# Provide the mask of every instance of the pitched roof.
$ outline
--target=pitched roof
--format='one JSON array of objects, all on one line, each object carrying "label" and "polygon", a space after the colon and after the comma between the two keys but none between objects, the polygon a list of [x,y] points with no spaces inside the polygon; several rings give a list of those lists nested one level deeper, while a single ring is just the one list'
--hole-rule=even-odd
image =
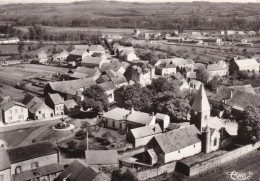
[{"label": "pitched roof", "polygon": [[89,47],[89,51],[105,51],[105,50],[102,45],[92,45]]},{"label": "pitched roof", "polygon": [[53,94],[49,94],[48,96],[53,103],[55,105],[62,104],[64,101],[61,96],[57,93]]},{"label": "pitched roof", "polygon": [[154,138],[164,153],[170,153],[184,148],[197,143],[201,142],[198,136],[200,133],[200,132],[196,127],[195,125],[190,125],[190,126],[183,128],[170,131],[159,135],[154,137]]},{"label": "pitched roof", "polygon": [[74,49],[76,50],[73,50],[68,54],[73,55],[81,56],[85,53],[87,53],[86,50],[78,49]]},{"label": "pitched roof", "polygon": [[68,109],[74,108],[78,106],[78,104],[74,101],[76,100],[70,99],[72,100],[67,100],[63,102],[64,106]]},{"label": "pitched roof", "polygon": [[243,111],[246,107],[250,106],[254,106],[260,109],[260,103],[259,105],[260,99],[260,95],[238,90],[235,90],[232,97],[226,101],[226,104],[232,107],[233,108]]},{"label": "pitched roof", "polygon": [[129,113],[131,114],[128,114],[126,119],[128,120],[126,121],[129,121],[145,125],[148,125],[152,120],[154,116],[150,114],[146,113],[133,110]]},{"label": "pitched roof", "polygon": [[86,163],[80,160],[74,160],[58,177],[58,181],[62,181],[67,178],[70,181],[108,181],[110,180],[108,176],[105,175],[105,174],[90,166]]},{"label": "pitched roof", "polygon": [[105,82],[98,84],[98,88],[99,86],[103,91],[107,91],[114,90],[116,89],[115,85],[111,82]]},{"label": "pitched roof", "polygon": [[83,67],[79,67],[69,76],[71,77],[80,79],[81,78],[89,78],[101,75],[101,72],[99,70],[90,68]]},{"label": "pitched roof", "polygon": [[6,102],[1,105],[1,109],[4,111],[6,111],[12,107],[16,105],[16,106],[20,106],[26,108],[26,106],[24,104],[13,101],[10,101]]},{"label": "pitched roof", "polygon": [[0,171],[6,170],[7,169],[11,167],[9,159],[9,156],[6,149],[0,149],[0,158],[1,162],[0,167]]},{"label": "pitched roof", "polygon": [[236,90],[239,90],[248,92],[256,94],[255,93],[255,91],[253,87],[249,84],[249,85],[235,86],[230,86],[229,88]]},{"label": "pitched roof", "polygon": [[159,59],[159,61],[164,61],[162,62],[169,61],[173,64],[177,66],[190,64],[194,64],[193,60],[189,59],[180,58],[178,57],[173,57],[175,58],[163,59]]},{"label": "pitched roof", "polygon": [[195,111],[202,112],[208,111],[211,110],[208,99],[206,95],[206,92],[205,92],[203,84],[201,84],[200,88],[197,94],[196,95],[191,109]]},{"label": "pitched roof", "polygon": [[255,66],[259,66],[259,63],[255,60],[257,59],[239,59],[241,60],[235,59],[234,62],[240,67],[248,67]]},{"label": "pitched roof", "polygon": [[38,111],[38,109],[42,107],[43,106],[44,106],[50,109],[42,100],[35,96],[33,96],[29,94],[27,94],[23,100],[22,102],[25,104],[29,111],[29,112],[34,113]]},{"label": "pitched roof", "polygon": [[166,117],[170,117],[166,114],[158,113],[156,113],[155,117],[158,119],[162,119],[163,121]]},{"label": "pitched roof", "polygon": [[103,116],[105,118],[107,118],[115,120],[124,120],[126,115],[127,115],[131,112],[130,111],[122,108],[117,107],[104,113]]},{"label": "pitched roof", "polygon": [[51,164],[46,166],[37,168],[37,174],[32,170],[24,171],[20,173],[16,174],[13,174],[12,179],[13,177],[13,181],[19,181],[30,180],[38,177],[39,176],[46,176],[54,173],[58,173],[63,171],[64,170],[64,166],[60,164]]},{"label": "pitched roof", "polygon": [[89,87],[96,84],[93,78],[87,78],[83,79],[79,79],[75,80],[63,81],[51,82],[47,84],[52,88],[52,90],[59,92],[66,93],[73,95],[76,95],[77,89],[88,87]]},{"label": "pitched roof", "polygon": [[103,60],[103,58],[101,57],[95,57],[88,56],[84,57],[84,59],[82,61],[83,65],[84,63],[91,64],[100,64]]},{"label": "pitched roof", "polygon": [[149,136],[157,134],[162,132],[161,128],[160,128],[159,124],[154,124],[156,125],[145,126],[133,129],[130,130],[130,131],[134,137],[136,139]]},{"label": "pitched roof", "polygon": [[99,165],[114,164],[118,164],[118,154],[117,150],[86,150],[85,153],[86,163],[88,163],[90,165]]},{"label": "pitched roof", "polygon": [[85,52],[88,48],[89,50],[89,45],[74,45],[75,50],[85,50]]},{"label": "pitched roof", "polygon": [[44,142],[39,142],[25,146],[21,147],[18,147],[10,149],[7,150],[10,160],[10,162],[11,164],[31,159],[56,153],[58,153],[58,149],[56,145],[53,143],[49,141],[42,141]]}]

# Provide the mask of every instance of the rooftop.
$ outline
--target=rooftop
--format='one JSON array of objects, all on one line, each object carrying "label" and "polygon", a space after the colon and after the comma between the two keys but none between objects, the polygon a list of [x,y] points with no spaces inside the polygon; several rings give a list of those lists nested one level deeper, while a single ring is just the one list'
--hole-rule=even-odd
[{"label": "rooftop", "polygon": [[259,63],[255,60],[257,59],[239,59],[241,60],[235,59],[237,60],[234,60],[236,64],[240,67],[248,67],[255,66],[259,66]]},{"label": "rooftop", "polygon": [[170,153],[181,149],[197,143],[201,142],[198,136],[200,133],[200,132],[196,127],[195,125],[190,125],[190,126],[183,128],[178,129],[167,132],[154,137],[154,138],[157,142],[165,154],[166,153]]},{"label": "rooftop", "polygon": [[130,131],[134,137],[134,138],[138,139],[137,138],[147,137],[146,136],[154,135],[160,133],[162,133],[162,131],[159,125],[160,124],[156,124],[156,125],[145,126],[133,129],[130,130]]},{"label": "rooftop", "polygon": [[118,164],[118,154],[117,150],[86,150],[85,153],[86,163],[90,165],[101,165],[114,164]]},{"label": "rooftop", "polygon": [[104,82],[99,84],[98,83],[98,87],[99,87],[104,91],[106,91],[115,90],[116,88],[112,82]]},{"label": "rooftop", "polygon": [[48,96],[52,101],[54,104],[55,105],[62,104],[64,101],[61,96],[57,93],[53,94],[49,94]]},{"label": "rooftop", "polygon": [[26,108],[26,106],[24,104],[13,101],[9,101],[7,102],[6,102],[1,105],[1,109],[5,111],[6,111],[12,107],[15,106],[20,106]]},{"label": "rooftop", "polygon": [[56,145],[51,142],[47,141],[43,141],[45,142],[40,142],[36,143],[21,147],[18,147],[10,149],[7,150],[10,160],[10,162],[11,164],[20,162],[28,160],[35,158],[52,154],[58,153],[58,149]]},{"label": "rooftop", "polygon": [[9,156],[6,149],[0,149],[0,158],[1,162],[0,167],[0,171],[6,170],[7,169],[11,167],[9,159]]},{"label": "rooftop", "polygon": [[109,118],[115,120],[119,120],[117,121],[121,120],[124,120],[126,115],[127,115],[131,112],[130,111],[125,109],[116,107],[116,108],[113,109],[104,113],[103,116],[105,118]]},{"label": "rooftop", "polygon": [[217,64],[211,64],[207,66],[207,70],[212,71],[226,70],[228,69],[224,67]]}]

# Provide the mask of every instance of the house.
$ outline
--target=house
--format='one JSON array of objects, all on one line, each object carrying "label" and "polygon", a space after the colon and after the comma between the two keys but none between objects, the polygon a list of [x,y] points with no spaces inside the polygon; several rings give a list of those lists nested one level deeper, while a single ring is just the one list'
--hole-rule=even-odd
[{"label": "house", "polygon": [[195,125],[190,125],[190,126],[183,128],[170,131],[156,136],[152,139],[151,139],[147,145],[147,149],[154,149],[155,152],[158,157],[159,162],[163,163],[167,163],[172,161],[179,160],[183,158],[187,157],[200,153],[202,149],[202,144],[200,139],[199,138],[200,132],[196,127]]},{"label": "house", "polygon": [[119,159],[118,161],[119,156],[117,150],[87,150],[86,149],[85,154],[86,163],[95,168],[99,170],[109,169],[111,170],[120,168],[119,167]]},{"label": "house", "polygon": [[63,81],[50,82],[45,86],[44,91],[44,95],[48,97],[48,93],[54,94],[55,93],[59,93],[64,99],[65,100],[73,99],[76,100],[77,94],[77,92],[81,90],[82,91],[86,88],[87,88],[93,85],[96,85],[96,83],[93,78],[87,78],[83,79],[79,79],[75,80]]},{"label": "house", "polygon": [[57,177],[57,181],[98,181],[110,181],[111,179],[106,175],[102,172],[91,166],[81,160],[75,160]]},{"label": "house", "polygon": [[54,110],[54,115],[64,115],[64,101],[61,96],[57,93],[53,94],[48,94],[48,95],[45,99],[45,103],[49,106]]},{"label": "house", "polygon": [[161,64],[167,64],[165,65],[171,64],[176,66],[177,70],[177,72],[181,72],[183,68],[190,68],[192,71],[194,68],[194,64],[193,60],[189,59],[185,59],[177,57],[172,57],[174,58],[164,59],[159,59],[155,65],[154,65],[155,67],[160,65]]},{"label": "house", "polygon": [[112,62],[110,63],[104,63],[100,69],[99,67],[99,71],[102,72],[106,71],[107,70],[113,70],[114,72],[118,72],[122,74],[124,74],[126,70],[129,66],[130,64],[126,62]]},{"label": "house", "polygon": [[131,74],[131,80],[132,80],[138,83],[142,86],[146,86],[150,84],[151,84],[151,79],[155,77],[155,71],[154,67],[150,66],[145,66],[139,67],[141,66],[134,65],[133,67],[132,65],[131,71],[132,69]]},{"label": "house", "polygon": [[63,102],[64,106],[65,115],[66,114],[76,113],[79,112],[80,108],[80,106],[74,101],[76,100],[70,99],[72,100],[67,100]]},{"label": "house", "polygon": [[32,94],[27,94],[23,100],[22,101],[23,104],[25,104],[29,111],[29,115],[31,118],[36,120],[41,119],[49,118],[54,116],[54,110],[52,109],[48,106],[41,100],[35,96],[31,95]]},{"label": "house", "polygon": [[94,53],[100,53],[105,54],[105,50],[103,46],[101,45],[90,45],[90,47],[88,49],[89,54],[92,55]]},{"label": "house", "polygon": [[176,66],[172,64],[167,64],[169,65],[165,64],[162,64],[156,68],[156,73],[162,76],[168,76],[176,73]]},{"label": "house", "polygon": [[232,59],[231,59],[229,67],[229,71],[231,74],[236,71],[245,71],[254,72],[258,73],[259,71],[259,65],[257,61],[255,60],[257,59],[240,59],[234,58]]},{"label": "house", "polygon": [[36,57],[36,61],[39,63],[43,64],[47,62],[48,60],[48,55],[47,54],[44,50],[40,49],[42,50],[38,50]]},{"label": "house", "polygon": [[73,73],[69,75],[70,79],[78,79],[91,78],[95,80],[99,78],[101,74],[101,72],[97,69],[88,68],[84,67],[76,67],[78,68],[74,69]]},{"label": "house", "polygon": [[124,50],[120,52],[120,56],[122,60],[131,62],[134,61],[139,60],[139,59],[134,51],[128,50]]},{"label": "house", "polygon": [[132,129],[127,132],[126,137],[126,141],[132,144],[133,144],[134,147],[137,147],[144,146],[155,136],[162,133],[162,130],[159,124],[154,124],[156,125],[145,126]]},{"label": "house", "polygon": [[21,147],[12,148],[7,150],[7,152],[10,164],[10,173],[13,181],[18,181],[27,180],[31,181],[36,180],[42,180],[53,181],[64,169],[63,165],[59,164],[60,160],[58,147],[52,143],[48,141],[43,141],[45,142],[40,142]]},{"label": "house", "polygon": [[110,61],[106,59],[107,58],[103,56],[101,57],[97,57],[87,56],[82,60],[81,65],[82,67],[93,68],[97,67],[100,68],[101,68],[101,66],[105,63],[110,63]]},{"label": "house", "polygon": [[14,123],[17,122],[23,122],[27,120],[28,118],[28,108],[24,104],[13,101],[8,101],[3,103],[0,108],[1,108],[3,123],[8,124]]},{"label": "house", "polygon": [[120,87],[128,84],[128,83],[124,75],[119,72],[116,72],[112,70],[107,70],[102,73],[102,75],[95,81],[99,84],[104,82],[108,82],[111,81],[116,87]]},{"label": "house", "polygon": [[53,61],[58,62],[65,61],[69,55],[69,52],[64,49],[61,51],[61,52],[54,55],[53,56]]},{"label": "house", "polygon": [[228,75],[228,68],[223,67],[223,66],[216,64],[211,64],[207,66],[207,69],[210,73],[211,77],[217,76],[221,77],[227,75]]},{"label": "house", "polygon": [[72,64],[78,65],[86,56],[89,56],[89,53],[85,50],[80,49],[76,49],[72,51],[69,53],[69,55],[66,60],[67,61]]},{"label": "house", "polygon": [[103,90],[106,95],[107,95],[109,103],[115,102],[114,101],[114,91],[116,88],[112,82],[104,82],[97,85],[101,90]]},{"label": "house", "polygon": [[200,90],[199,89],[203,83],[197,80],[194,80],[194,79],[190,81],[189,84],[190,89],[196,90]]}]

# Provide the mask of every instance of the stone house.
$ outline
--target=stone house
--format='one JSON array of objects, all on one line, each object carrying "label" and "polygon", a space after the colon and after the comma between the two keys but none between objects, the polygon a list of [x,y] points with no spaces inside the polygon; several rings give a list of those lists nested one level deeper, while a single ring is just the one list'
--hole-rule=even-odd
[{"label": "stone house", "polygon": [[[52,143],[48,141],[43,141],[45,142],[40,142],[32,144],[26,146],[13,148],[6,151],[5,166],[3,166],[8,168],[9,176],[5,172],[6,180],[4,177],[4,181],[10,181],[8,180],[16,181],[29,180],[27,181],[41,180],[52,181],[64,170],[63,166],[59,164],[60,160],[58,147]],[[11,177],[12,179],[7,180]],[[1,171],[0,176],[1,178]]]},{"label": "stone house", "polygon": [[207,69],[210,73],[212,79],[214,76],[218,76],[221,77],[227,75],[228,75],[228,68],[222,67],[221,65],[215,64],[211,64],[207,66]]},{"label": "stone house", "polygon": [[54,54],[52,58],[53,58],[53,61],[58,62],[65,61],[69,55],[69,52],[64,49],[60,52],[55,54]]},{"label": "stone house", "polygon": [[3,103],[0,108],[1,108],[3,123],[5,124],[9,124],[17,122],[23,122],[27,120],[28,118],[28,108],[24,104],[13,101],[10,101]]},{"label": "stone house", "polygon": [[64,115],[64,101],[61,96],[57,93],[53,94],[48,94],[48,95],[45,99],[45,103],[49,106],[54,110],[54,115]]},{"label": "stone house", "polygon": [[48,106],[41,100],[35,96],[33,96],[29,94],[27,94],[23,100],[22,103],[25,104],[29,111],[29,115],[31,118],[36,120],[41,119],[49,118],[54,116],[54,110],[52,109]]},{"label": "stone house", "polygon": [[230,61],[229,70],[229,71],[231,74],[236,71],[245,71],[259,73],[259,63],[255,60],[257,59],[240,59],[234,58]]}]

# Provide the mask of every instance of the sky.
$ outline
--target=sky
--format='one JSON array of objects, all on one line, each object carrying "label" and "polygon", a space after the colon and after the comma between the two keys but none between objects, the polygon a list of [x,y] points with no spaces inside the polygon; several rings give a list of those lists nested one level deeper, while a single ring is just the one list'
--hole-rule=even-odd
[{"label": "sky", "polygon": [[[241,3],[256,2],[260,3],[260,0],[120,0],[120,1],[137,2],[183,2],[200,1],[218,2],[226,2]],[[18,3],[68,3],[76,1],[87,1],[85,0],[0,0],[0,4]],[[117,0],[113,0],[115,1]]]}]

